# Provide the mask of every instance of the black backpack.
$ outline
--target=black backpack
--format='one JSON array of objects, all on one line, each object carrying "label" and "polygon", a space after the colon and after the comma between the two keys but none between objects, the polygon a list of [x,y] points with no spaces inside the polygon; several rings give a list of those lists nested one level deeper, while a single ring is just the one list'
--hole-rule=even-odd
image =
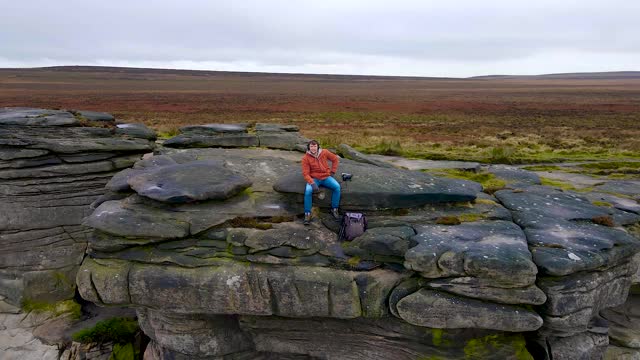
[{"label": "black backpack", "polygon": [[350,241],[357,237],[361,235],[366,231],[367,227],[367,220],[365,215],[361,213],[346,212],[343,216],[342,219],[340,230],[338,237],[338,241]]}]

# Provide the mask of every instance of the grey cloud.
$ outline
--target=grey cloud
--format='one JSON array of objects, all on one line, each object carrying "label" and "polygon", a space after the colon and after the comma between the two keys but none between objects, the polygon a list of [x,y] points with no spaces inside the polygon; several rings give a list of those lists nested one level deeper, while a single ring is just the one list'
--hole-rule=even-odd
[{"label": "grey cloud", "polygon": [[445,4],[439,1],[344,1],[328,0],[320,2],[292,1],[239,1],[229,2],[185,0],[180,3],[166,0],[133,2],[121,0],[97,3],[86,1],[24,1],[8,4],[0,15],[0,58],[28,62],[46,58],[75,63],[90,63],[102,59],[134,62],[139,61],[251,62],[271,66],[295,66],[308,63],[325,64],[356,63],[358,57],[391,57],[413,61],[465,62],[471,65],[529,58],[544,52],[562,51],[640,54],[640,25],[635,19],[640,10],[640,3],[627,1],[556,1],[544,0],[526,5],[511,1],[457,1],[452,4]]}]

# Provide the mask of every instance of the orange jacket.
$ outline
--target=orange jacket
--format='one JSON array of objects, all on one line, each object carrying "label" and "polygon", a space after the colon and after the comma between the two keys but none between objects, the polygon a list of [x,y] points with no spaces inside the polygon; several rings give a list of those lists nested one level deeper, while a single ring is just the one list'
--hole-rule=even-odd
[{"label": "orange jacket", "polygon": [[[322,180],[327,178],[337,171],[339,160],[338,156],[325,149],[318,149],[318,153],[316,157],[309,152],[306,153],[301,162],[303,175],[308,184],[313,184],[313,178]],[[328,159],[332,164],[330,168],[328,164]]]}]

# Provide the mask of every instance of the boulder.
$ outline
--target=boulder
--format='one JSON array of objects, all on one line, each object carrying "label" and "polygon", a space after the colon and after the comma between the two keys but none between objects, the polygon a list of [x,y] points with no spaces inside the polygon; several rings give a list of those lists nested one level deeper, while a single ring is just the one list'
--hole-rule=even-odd
[{"label": "boulder", "polygon": [[67,111],[61,110],[55,110],[28,108],[6,108],[0,108],[0,125],[11,125],[34,126],[73,126],[79,124],[79,120],[75,118],[73,114]]},{"label": "boulder", "polygon": [[392,256],[400,258],[400,263],[409,247],[409,238],[415,235],[415,231],[410,226],[399,226],[395,227],[382,227],[370,229],[349,243],[345,249],[345,253],[349,255],[359,256],[360,258],[373,260],[377,255],[386,256]]},{"label": "boulder", "polygon": [[224,167],[222,163],[215,161],[196,161],[186,164],[180,164],[157,167],[141,173],[132,175],[127,181],[130,187],[140,195],[162,202],[173,203],[182,203],[207,200],[224,200],[237,194],[251,185],[251,180]]},{"label": "boulder", "polygon": [[143,331],[155,342],[162,346],[181,354],[185,354],[195,358],[209,356],[223,356],[253,349],[253,344],[250,337],[241,330],[238,323],[237,317],[220,315],[216,316],[208,316],[196,315],[190,316],[169,314],[152,309],[146,309],[140,308],[137,312],[138,320]]},{"label": "boulder", "polygon": [[494,286],[503,288],[526,287],[534,284],[536,277],[537,269],[531,258],[531,254],[528,249],[526,239],[521,229],[513,223],[503,221],[485,222],[481,221],[456,225],[430,225],[416,226],[417,234],[411,240],[415,245],[405,253],[405,267],[418,272],[423,276],[428,278],[459,277],[474,277],[491,279]]},{"label": "boulder", "polygon": [[565,192],[542,186],[531,186],[522,191],[503,190],[496,192],[496,196],[513,214],[515,223],[523,227],[536,264],[542,273],[559,276],[566,275],[580,271],[613,266],[624,262],[640,250],[640,242],[623,230],[600,225],[593,222],[598,219],[609,219],[612,225],[616,223],[635,223],[640,219],[634,214],[611,208],[596,206],[578,194]]},{"label": "boulder", "polygon": [[[464,201],[473,201],[481,189],[481,185],[474,182],[439,178],[422,173],[397,169],[383,168],[371,165],[367,165],[347,160],[342,160],[339,166],[339,171],[354,174],[351,181],[341,183],[341,200],[340,207],[346,209],[368,210],[406,208],[418,207],[430,203]],[[306,182],[301,173],[297,171],[286,174],[279,178],[274,185],[274,189],[279,192],[293,194],[304,194]],[[328,195],[323,202],[319,202],[320,206],[328,206],[330,200]]]},{"label": "boulder", "polygon": [[189,224],[170,215],[149,207],[137,207],[127,208],[119,201],[108,201],[101,204],[83,223],[84,225],[109,233],[122,236],[129,236],[133,237],[140,236],[164,238],[174,238],[185,237],[189,232]]},{"label": "boulder", "polygon": [[449,329],[468,328],[490,329],[515,332],[532,331],[542,327],[542,319],[534,311],[511,305],[489,303],[483,301],[457,296],[433,290],[422,289],[401,299],[396,305],[398,316],[409,323],[420,326]]},{"label": "boulder", "polygon": [[545,331],[562,336],[570,335],[586,331],[590,323],[603,309],[618,306],[624,303],[628,293],[631,282],[631,277],[635,270],[635,266],[629,262],[606,270],[588,272],[580,272],[569,276],[553,277],[540,277],[536,284],[547,294],[547,302],[541,307],[540,312],[545,322]]}]

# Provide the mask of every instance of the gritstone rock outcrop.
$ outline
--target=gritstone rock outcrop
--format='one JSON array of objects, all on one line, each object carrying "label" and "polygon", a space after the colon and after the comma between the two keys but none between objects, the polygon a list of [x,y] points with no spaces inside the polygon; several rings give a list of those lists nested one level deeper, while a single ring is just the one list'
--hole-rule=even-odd
[{"label": "gritstone rock outcrop", "polygon": [[83,218],[91,213],[89,204],[105,192],[104,185],[121,169],[130,167],[145,154],[153,150],[155,134],[141,124],[116,124],[112,115],[96,112],[53,110],[23,108],[1,108],[0,113],[0,299],[18,307],[25,302],[49,302],[74,298],[76,272],[84,256],[89,229],[80,225]]},{"label": "gritstone rock outcrop", "polygon": [[[350,243],[336,242],[337,223],[326,214],[328,199],[313,201],[321,210],[308,228],[301,224],[303,180],[300,174],[300,153],[279,150],[230,148],[263,145],[260,133],[302,139],[293,129],[280,126],[216,125],[182,128],[183,134],[165,143],[186,149],[165,149],[115,176],[107,187],[110,191],[85,223],[95,229],[77,280],[81,296],[98,304],[136,307],[141,326],[152,341],[146,352],[150,359],[188,358],[377,359],[413,359],[422,357],[520,359],[525,358],[572,359],[603,356],[608,344],[607,325],[598,312],[623,304],[637,266],[631,259],[640,249],[640,241],[625,228],[640,221],[638,213],[622,208],[594,206],[584,196],[539,185],[536,175],[516,169],[495,167],[492,172],[512,185],[490,197],[477,183],[435,177],[424,173],[388,168],[354,155],[341,161],[340,171],[354,173],[353,181],[342,183],[341,209],[367,212],[370,230]],[[303,150],[300,146],[270,145],[274,148]],[[612,228],[593,219],[610,218]],[[300,139],[287,144],[305,144]]]},{"label": "gritstone rock outcrop", "polygon": [[[68,235],[70,226],[89,238],[85,256],[75,281],[82,297],[99,305],[135,308],[141,328],[151,339],[145,359],[573,359],[602,359],[612,338],[607,356],[634,356],[638,347],[637,304],[634,275],[637,268],[639,210],[633,195],[621,196],[604,187],[596,194],[582,194],[541,186],[536,174],[509,167],[493,167],[488,170],[508,183],[507,188],[489,196],[478,183],[437,177],[425,173],[392,168],[343,145],[340,171],[354,174],[352,181],[342,183],[341,210],[366,211],[370,229],[352,242],[337,243],[338,224],[327,214],[328,198],[313,200],[318,209],[310,226],[301,225],[304,184],[299,163],[306,140],[293,126],[266,124],[214,124],[185,127],[151,156],[139,161],[140,154],[151,149],[145,129],[134,125],[108,130],[74,126],[90,121],[77,114],[20,109],[24,125],[11,118],[0,130],[19,127],[0,136],[5,153],[33,166],[6,167],[0,174],[22,173],[1,193],[16,204],[20,188],[28,196],[43,196],[37,182],[22,184],[23,178],[50,179],[72,177],[54,195],[80,189],[79,182],[90,179],[95,186],[63,199],[82,198],[83,212],[90,201],[95,209],[83,224],[93,230],[88,235],[78,223],[43,227],[62,227]],[[22,243],[4,235],[29,234],[34,227],[14,227],[3,233],[3,247]],[[15,303],[17,290],[28,291],[5,280],[2,295]],[[82,260],[85,244],[66,255],[59,254],[56,261]],[[36,134],[47,117],[52,125],[37,141],[23,134]],[[91,156],[72,156],[68,149],[84,144]],[[58,213],[47,213],[44,219],[33,217],[28,224],[50,221]],[[595,197],[607,196],[608,207],[592,205]],[[63,240],[43,242],[52,253]],[[636,184],[626,182],[621,190],[632,192]],[[69,166],[85,163],[84,172]],[[28,257],[39,257],[21,248]]]}]

